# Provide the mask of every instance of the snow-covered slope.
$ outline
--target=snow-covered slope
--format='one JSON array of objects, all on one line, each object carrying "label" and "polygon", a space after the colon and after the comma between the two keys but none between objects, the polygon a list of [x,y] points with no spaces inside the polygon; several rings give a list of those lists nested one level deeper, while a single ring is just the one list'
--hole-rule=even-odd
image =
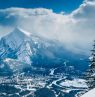
[{"label": "snow-covered slope", "polygon": [[89,91],[80,97],[95,97],[95,88]]},{"label": "snow-covered slope", "polygon": [[11,70],[13,70],[11,71],[17,73],[18,72],[22,72],[24,70],[22,69],[29,68],[31,66],[29,65],[24,62],[19,61],[14,59],[7,58],[4,60],[4,64],[5,62],[7,66],[8,65],[10,69]]}]

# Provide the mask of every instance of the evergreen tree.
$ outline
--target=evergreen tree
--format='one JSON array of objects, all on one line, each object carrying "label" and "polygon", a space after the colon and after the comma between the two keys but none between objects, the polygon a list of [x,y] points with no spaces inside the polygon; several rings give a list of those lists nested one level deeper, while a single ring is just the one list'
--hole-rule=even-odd
[{"label": "evergreen tree", "polygon": [[90,58],[89,57],[90,66],[86,74],[87,84],[89,89],[95,88],[95,39],[94,42],[93,49],[90,51],[92,52]]}]

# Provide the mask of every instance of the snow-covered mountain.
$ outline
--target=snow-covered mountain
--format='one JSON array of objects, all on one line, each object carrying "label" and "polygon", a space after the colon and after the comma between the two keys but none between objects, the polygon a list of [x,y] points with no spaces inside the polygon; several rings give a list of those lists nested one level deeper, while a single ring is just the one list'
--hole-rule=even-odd
[{"label": "snow-covered mountain", "polygon": [[1,59],[10,58],[16,58],[20,61],[25,61],[26,59],[26,63],[30,63],[29,57],[32,53],[31,48],[29,48],[30,46],[28,45],[31,45],[27,42],[31,41],[27,34],[16,28],[13,32],[7,35],[1,39],[0,44],[0,57]]},{"label": "snow-covered mountain", "polygon": [[[83,57],[85,56],[82,56],[78,55],[77,57],[76,53],[75,55],[71,52],[67,51],[59,42],[55,41],[48,40],[38,36],[31,34],[28,32],[20,28],[16,28],[15,30],[14,28],[14,31],[5,36],[1,38],[0,43],[0,60],[3,60],[0,63],[2,64],[3,61],[3,64],[7,64],[8,65],[10,69],[14,70],[20,68],[24,69],[22,68],[30,67],[32,65],[36,66],[40,66],[41,68],[41,66],[52,67],[52,64],[54,68],[55,66],[64,64],[65,59],[66,60],[73,61],[71,62],[75,61],[75,62],[79,60],[80,61],[78,62],[83,61],[78,59],[78,57]],[[25,65],[22,65],[23,64]]]},{"label": "snow-covered mountain", "polygon": [[[19,28],[16,28],[14,31],[7,35],[1,38],[0,45],[0,59],[4,61],[5,62],[12,64],[11,66],[9,64],[10,68],[12,69],[14,68],[11,68],[11,67],[15,66],[15,67],[19,67],[16,65],[14,65],[14,63],[20,65],[21,62],[22,63],[27,64],[27,66],[31,66],[33,64],[31,63],[39,64],[39,61],[41,65],[41,61],[44,57],[47,58],[45,57],[52,59],[55,57],[52,52],[53,51],[48,50],[50,45],[51,48],[51,44],[52,46],[55,45],[50,43],[46,41],[42,41],[44,40],[36,36],[32,35],[25,31]],[[16,63],[19,62],[20,62],[20,63]],[[5,61],[6,60],[8,61]]]}]

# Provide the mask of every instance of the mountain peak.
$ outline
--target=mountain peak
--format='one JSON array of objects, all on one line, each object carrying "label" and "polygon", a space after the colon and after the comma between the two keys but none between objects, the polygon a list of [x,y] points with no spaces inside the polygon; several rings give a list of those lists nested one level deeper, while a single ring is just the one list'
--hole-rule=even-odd
[{"label": "mountain peak", "polygon": [[20,28],[16,27],[13,31],[4,37],[3,38],[5,41],[6,39],[6,44],[9,45],[10,48],[15,49],[19,47],[23,42],[24,41],[29,39],[29,35],[28,32],[25,31]]},{"label": "mountain peak", "polygon": [[15,33],[22,34],[28,36],[30,36],[30,32],[26,31],[23,29],[19,27],[16,27],[13,32]]}]

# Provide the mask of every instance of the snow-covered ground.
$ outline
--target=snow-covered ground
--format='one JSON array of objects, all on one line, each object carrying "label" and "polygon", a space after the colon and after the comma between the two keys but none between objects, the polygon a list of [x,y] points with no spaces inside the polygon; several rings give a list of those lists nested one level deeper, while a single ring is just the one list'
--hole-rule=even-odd
[{"label": "snow-covered ground", "polygon": [[87,87],[85,80],[81,79],[76,79],[72,80],[67,80],[64,82],[60,83],[61,86],[72,87],[76,87],[80,88],[80,87],[84,88],[88,88]]},{"label": "snow-covered ground", "polygon": [[93,89],[81,96],[82,97],[95,97],[95,88]]}]

